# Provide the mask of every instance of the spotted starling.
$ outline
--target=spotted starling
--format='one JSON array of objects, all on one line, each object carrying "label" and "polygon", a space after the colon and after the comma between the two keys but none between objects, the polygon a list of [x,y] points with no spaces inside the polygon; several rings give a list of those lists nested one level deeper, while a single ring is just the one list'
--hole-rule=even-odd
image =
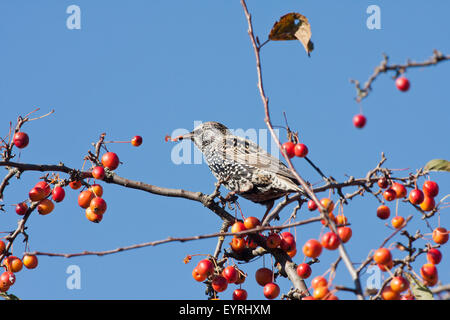
[{"label": "spotted starling", "polygon": [[177,138],[178,140],[191,139],[203,154],[210,169],[216,178],[228,189],[234,193],[253,202],[262,204],[267,206],[265,217],[272,207],[275,200],[293,192],[303,193],[302,189],[298,187],[298,182],[286,165],[271,155],[255,143],[249,140],[233,135],[227,127],[217,122],[206,122],[196,127],[193,131]]}]

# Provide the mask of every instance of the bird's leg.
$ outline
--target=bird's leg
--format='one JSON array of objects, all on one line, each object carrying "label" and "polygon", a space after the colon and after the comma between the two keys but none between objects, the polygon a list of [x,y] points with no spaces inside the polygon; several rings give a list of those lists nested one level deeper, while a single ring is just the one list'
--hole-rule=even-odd
[{"label": "bird's leg", "polygon": [[237,192],[235,191],[231,191],[224,197],[223,197],[219,195],[219,199],[220,199],[222,205],[225,206],[226,203],[233,203],[239,198],[236,195]]},{"label": "bird's leg", "polygon": [[272,208],[273,208],[274,204],[274,200],[269,200],[271,201],[266,202],[266,208],[267,208],[265,213],[261,221],[262,222],[264,221],[266,217],[269,213]]}]

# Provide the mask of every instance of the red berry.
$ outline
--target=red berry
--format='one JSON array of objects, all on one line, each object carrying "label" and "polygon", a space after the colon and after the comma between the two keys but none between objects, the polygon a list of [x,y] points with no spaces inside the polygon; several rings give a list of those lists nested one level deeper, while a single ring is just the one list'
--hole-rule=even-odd
[{"label": "red berry", "polygon": [[256,271],[255,276],[256,281],[259,285],[264,286],[269,283],[272,282],[273,274],[271,270],[267,268],[261,268]]},{"label": "red berry", "polygon": [[356,128],[363,128],[365,125],[367,121],[366,117],[364,115],[360,114],[353,116],[353,123]]},{"label": "red berry", "polygon": [[65,195],[65,191],[62,187],[58,186],[55,186],[52,192],[52,199],[56,202],[60,202],[64,199]]},{"label": "red berry", "polygon": [[292,142],[288,141],[283,144],[282,147],[286,153],[289,159],[295,156],[295,144]]},{"label": "red berry", "polygon": [[214,265],[212,261],[208,259],[204,259],[200,261],[197,266],[198,271],[200,274],[204,274],[208,276],[214,273]]},{"label": "red berry", "polygon": [[315,211],[317,208],[318,207],[316,203],[314,202],[316,201],[310,200],[308,202],[308,209],[311,211]]},{"label": "red berry", "polygon": [[32,269],[36,268],[38,264],[38,260],[36,256],[34,255],[24,255],[22,260],[23,262],[23,263],[27,269]]},{"label": "red berry", "polygon": [[401,76],[403,77],[398,77],[395,82],[397,89],[404,92],[409,90],[410,86],[410,84],[409,80],[405,77]]},{"label": "red berry", "polygon": [[276,248],[280,245],[282,240],[279,234],[275,233],[270,233],[267,238],[266,240],[266,244],[268,248]]},{"label": "red berry", "polygon": [[233,300],[247,300],[247,291],[243,289],[235,289],[232,296],[233,298]]},{"label": "red berry", "polygon": [[386,248],[380,248],[376,250],[373,256],[374,261],[379,264],[385,265],[389,264],[392,260],[392,256],[390,250]]},{"label": "red berry", "polygon": [[380,205],[377,209],[377,215],[380,219],[384,220],[388,219],[390,215],[390,211],[389,207],[388,207],[384,205]]},{"label": "red berry", "polygon": [[350,227],[346,227],[346,226],[344,227],[339,227],[337,231],[338,231],[339,238],[341,239],[343,243],[345,243],[349,241],[352,236],[352,230]]},{"label": "red berry", "polygon": [[[241,232],[247,230],[244,223],[239,221],[237,221],[232,225],[231,230],[232,233],[236,233]],[[245,235],[236,235],[236,237],[242,237]]]},{"label": "red berry", "polygon": [[427,180],[423,185],[423,187],[422,188],[425,195],[426,196],[433,198],[437,196],[439,192],[439,187],[437,183],[433,181]]},{"label": "red berry", "polygon": [[29,197],[31,201],[39,201],[45,198],[46,196],[45,192],[42,188],[36,187],[35,187],[31,189],[29,193]]},{"label": "red berry", "polygon": [[272,282],[265,285],[263,290],[264,296],[268,299],[274,299],[279,295],[280,291],[280,289],[278,285]]},{"label": "red berry", "polygon": [[51,191],[51,189],[48,183],[44,181],[39,181],[35,186],[36,188],[40,188],[44,190],[45,196],[46,197],[50,195]]},{"label": "red berry", "polygon": [[92,211],[93,212],[97,214],[104,214],[107,208],[107,206],[106,202],[103,198],[99,197],[94,197],[90,202],[89,206]]},{"label": "red berry", "polygon": [[28,208],[27,204],[24,202],[17,204],[15,208],[16,213],[19,215],[25,215],[26,211],[27,213]]},{"label": "red berry", "polygon": [[101,166],[97,166],[92,169],[92,175],[95,179],[102,180],[105,176],[105,172],[103,167]]},{"label": "red berry", "polygon": [[94,195],[92,192],[88,190],[81,191],[78,197],[78,202],[79,206],[85,209],[89,207],[91,201],[94,197]]},{"label": "red berry", "polygon": [[314,239],[310,239],[304,245],[302,250],[305,256],[312,258],[316,258],[321,254],[322,250],[322,246],[319,241],[318,241]]},{"label": "red berry", "polygon": [[391,188],[395,191],[396,195],[396,198],[399,199],[406,197],[407,193],[407,191],[405,187],[401,184],[399,183],[393,183],[392,187]]},{"label": "red berry", "polygon": [[0,282],[6,286],[8,286],[8,287],[14,284],[16,279],[16,278],[13,272],[9,271],[6,271],[2,273],[0,277]]},{"label": "red berry", "polygon": [[322,246],[329,250],[333,250],[337,249],[340,243],[339,237],[334,233],[332,232],[327,232],[322,236],[321,241]]},{"label": "red berry", "polygon": [[383,192],[383,196],[387,201],[391,201],[395,200],[397,195],[395,191],[391,188],[388,189]]},{"label": "red berry", "polygon": [[424,201],[424,194],[422,191],[418,189],[415,189],[411,191],[409,195],[409,200],[412,204],[419,205]]},{"label": "red berry", "polygon": [[381,177],[378,181],[377,183],[380,188],[384,189],[388,187],[389,183],[386,177]]},{"label": "red berry", "polygon": [[432,248],[428,250],[427,255],[427,260],[431,263],[436,265],[439,264],[442,258],[442,254],[441,253],[438,249]]},{"label": "red berry", "polygon": [[79,189],[82,185],[83,184],[79,181],[73,181],[69,183],[70,188],[74,189],[72,190],[76,190]]},{"label": "red berry", "polygon": [[29,137],[26,133],[22,132],[17,132],[13,137],[13,142],[15,146],[21,149],[26,147],[29,143]]},{"label": "red berry", "polygon": [[133,146],[137,147],[141,145],[143,141],[142,137],[137,135],[132,138],[131,143]]},{"label": "red berry", "polygon": [[112,152],[107,152],[102,156],[101,161],[103,166],[111,170],[116,170],[119,165],[120,162],[118,157],[117,154],[116,154]]},{"label": "red berry", "polygon": [[312,271],[310,265],[306,263],[302,263],[298,265],[297,269],[297,273],[302,279],[306,279],[311,275]]},{"label": "red berry", "polygon": [[283,232],[281,235],[281,240],[280,247],[283,251],[287,252],[292,251],[296,248],[296,243],[295,239],[291,233],[287,232]]},{"label": "red berry", "polygon": [[322,276],[317,276],[311,281],[311,285],[313,289],[316,289],[320,287],[327,287],[328,285],[328,283],[326,279]]},{"label": "red berry", "polygon": [[224,268],[222,272],[222,276],[226,279],[228,283],[234,283],[238,280],[239,276],[239,273],[234,266],[229,266],[225,268]]},{"label": "red berry", "polygon": [[213,289],[217,292],[222,292],[226,290],[228,286],[228,282],[227,281],[224,277],[220,275],[216,275],[213,279],[212,281],[212,285]]},{"label": "red berry", "polygon": [[395,216],[392,220],[391,223],[394,228],[399,229],[404,226],[405,223],[405,219],[403,217],[399,216]]},{"label": "red berry", "polygon": [[308,149],[306,145],[304,144],[299,143],[295,145],[294,150],[295,156],[300,157],[305,157],[308,153]]}]

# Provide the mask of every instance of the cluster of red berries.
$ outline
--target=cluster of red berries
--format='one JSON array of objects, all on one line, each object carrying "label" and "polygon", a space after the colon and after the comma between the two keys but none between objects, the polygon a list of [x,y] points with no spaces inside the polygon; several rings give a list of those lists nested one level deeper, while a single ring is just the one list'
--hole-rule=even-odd
[{"label": "cluster of red berries", "polygon": [[[22,259],[15,256],[10,255],[4,259],[2,266],[6,269],[0,276],[0,292],[4,292],[8,291],[11,286],[15,283],[16,279],[15,273],[21,271],[24,265],[28,269],[32,269],[36,268],[38,264],[38,258],[34,255],[24,255]],[[4,242],[0,239],[0,254],[6,254],[6,246]]]},{"label": "cluster of red berries", "polygon": [[[406,77],[402,76],[403,77],[398,77],[395,82],[395,84],[398,90],[404,92],[408,91],[410,87],[410,83],[408,79]],[[358,114],[353,117],[353,123],[356,128],[363,128],[365,125],[367,121],[366,117],[362,114]]]},{"label": "cluster of red berries", "polygon": [[302,158],[307,156],[309,150],[308,149],[306,145],[301,143],[296,143],[296,144],[290,141],[289,141],[282,144],[282,147],[286,154],[289,158],[293,158],[295,156],[300,157]]}]

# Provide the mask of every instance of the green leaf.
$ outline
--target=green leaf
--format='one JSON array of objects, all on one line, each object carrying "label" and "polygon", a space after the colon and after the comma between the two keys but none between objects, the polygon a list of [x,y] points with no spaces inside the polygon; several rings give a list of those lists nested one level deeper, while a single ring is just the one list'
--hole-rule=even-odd
[{"label": "green leaf", "polygon": [[299,13],[292,12],[294,13],[289,13],[281,17],[280,20],[275,23],[269,35],[269,39],[276,41],[295,40],[299,40],[302,44],[306,51],[309,57],[311,51],[314,49],[314,44],[310,41],[311,35],[311,26],[309,23],[307,18]]},{"label": "green leaf", "polygon": [[442,159],[434,159],[430,161],[425,165],[424,169],[430,171],[445,171],[450,172],[450,162],[446,160]]},{"label": "green leaf", "polygon": [[413,294],[417,300],[434,300],[433,295],[433,294],[427,286],[416,277],[412,274],[407,272],[404,272],[410,284],[410,288]]}]

